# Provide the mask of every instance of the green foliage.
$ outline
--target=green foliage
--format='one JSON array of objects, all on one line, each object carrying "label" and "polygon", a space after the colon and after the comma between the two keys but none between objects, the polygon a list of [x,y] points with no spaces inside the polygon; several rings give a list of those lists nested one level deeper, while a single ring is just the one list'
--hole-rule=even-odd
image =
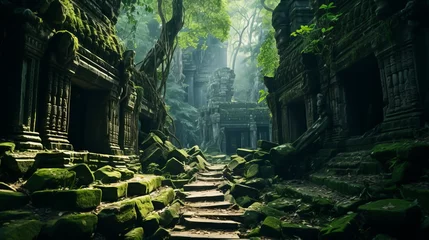
[{"label": "green foliage", "polygon": [[258,62],[258,67],[262,67],[262,73],[266,76],[270,77],[274,77],[275,72],[279,65],[279,56],[277,51],[276,42],[274,36],[275,33],[273,28],[271,30],[267,36],[260,49],[260,52],[257,58]]},{"label": "green foliage", "polygon": [[294,32],[290,33],[292,37],[299,37],[303,38],[304,42],[304,47],[301,53],[311,53],[320,55],[328,44],[327,40],[329,40],[328,35],[334,28],[334,24],[339,20],[342,14],[335,14],[331,11],[336,7],[332,1],[328,4],[323,4],[318,8],[323,12],[322,17],[318,18],[316,22],[310,25],[303,25],[298,29]]},{"label": "green foliage", "polygon": [[269,93],[266,91],[262,89],[260,91],[259,89],[259,94],[260,96],[258,102],[258,104],[266,100],[267,97]]}]

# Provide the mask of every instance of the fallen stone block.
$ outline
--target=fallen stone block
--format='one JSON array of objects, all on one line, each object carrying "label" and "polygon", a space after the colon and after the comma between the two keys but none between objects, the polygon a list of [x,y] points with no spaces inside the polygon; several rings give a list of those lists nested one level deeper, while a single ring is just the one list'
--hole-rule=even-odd
[{"label": "fallen stone block", "polygon": [[167,228],[175,225],[179,221],[180,215],[179,216],[181,204],[178,202],[176,202],[169,207],[165,209],[159,214],[160,216],[160,225]]},{"label": "fallen stone block", "polygon": [[124,182],[123,183],[119,183],[108,185],[97,185],[93,187],[103,190],[102,191],[102,201],[105,202],[111,202],[118,201],[120,198],[127,197],[127,195],[128,183]]},{"label": "fallen stone block", "polygon": [[88,166],[87,164],[77,164],[67,169],[70,171],[72,171],[76,173],[76,183],[75,185],[76,187],[85,186],[89,185],[95,181],[95,178],[92,172]]},{"label": "fallen stone block", "polygon": [[260,235],[268,237],[280,238],[282,235],[282,230],[281,225],[282,223],[280,219],[273,217],[269,216],[267,217],[266,217],[261,226],[260,233]]},{"label": "fallen stone block", "polygon": [[174,158],[178,160],[183,163],[185,163],[187,162],[189,157],[190,157],[186,151],[182,149],[174,149],[174,150],[168,153],[168,159],[170,159]]},{"label": "fallen stone block", "polygon": [[240,184],[234,184],[231,189],[231,194],[236,198],[244,196],[248,196],[255,199],[259,198],[260,193],[258,189],[244,185]]},{"label": "fallen stone block", "polygon": [[24,187],[31,192],[47,189],[56,189],[61,187],[66,188],[71,188],[75,184],[76,174],[75,172],[69,171],[67,169],[57,168],[43,168],[37,170],[27,181],[24,185]]},{"label": "fallen stone block", "polygon": [[81,214],[71,214],[60,217],[57,219],[49,221],[47,223],[43,228],[39,236],[40,239],[52,240],[61,239],[67,240],[84,239],[90,239],[95,232],[98,221],[97,215],[90,213],[83,213]]},{"label": "fallen stone block", "polygon": [[124,181],[131,179],[134,177],[134,172],[126,168],[115,168],[115,170],[121,173],[121,180]]},{"label": "fallen stone block", "polygon": [[359,229],[358,225],[357,224],[357,218],[358,214],[354,213],[352,213],[336,219],[330,223],[325,227],[321,229],[320,234],[321,232],[321,239],[324,240],[330,240],[330,239],[334,240],[338,240],[345,239],[350,236],[356,236]]},{"label": "fallen stone block", "polygon": [[104,167],[97,169],[94,173],[94,175],[95,179],[100,181],[103,183],[115,183],[120,181],[122,176],[122,174],[118,171],[113,168],[114,167],[108,166],[104,166]]},{"label": "fallen stone block", "polygon": [[140,224],[144,221],[147,216],[153,211],[154,211],[154,207],[151,200],[150,196],[142,196],[133,199],[130,201],[134,201],[136,207],[137,221]]},{"label": "fallen stone block", "polygon": [[163,177],[159,176],[155,176],[153,175],[151,176],[143,176],[142,179],[136,180],[138,179],[128,182],[128,190],[127,192],[128,196],[140,196],[145,195],[152,192],[160,187],[161,187],[162,183]]},{"label": "fallen stone block", "polygon": [[174,189],[170,188],[166,188],[166,189],[161,190],[161,192],[157,195],[152,198],[152,202],[154,206],[155,210],[159,210],[164,208],[170,204],[174,199],[175,198],[175,194]]},{"label": "fallen stone block", "polygon": [[256,150],[254,150],[242,148],[238,148],[236,152],[238,156],[243,157],[248,156],[246,155],[252,154],[252,156],[255,151]]},{"label": "fallen stone block", "polygon": [[142,227],[138,227],[131,230],[125,234],[123,239],[126,240],[143,240],[144,234],[144,229]]},{"label": "fallen stone block", "polygon": [[43,223],[37,220],[21,220],[19,221],[15,221],[9,224],[2,225],[0,228],[0,239],[15,240],[32,240],[37,239],[38,236],[43,226]]},{"label": "fallen stone block", "polygon": [[15,177],[21,177],[23,176],[32,169],[35,162],[34,157],[35,159],[36,153],[29,152],[23,153],[11,153],[9,152],[4,155],[1,160],[1,165],[2,169],[3,169],[10,174]]},{"label": "fallen stone block", "polygon": [[15,209],[22,207],[29,203],[29,197],[23,193],[14,191],[6,190],[0,190],[0,211]]},{"label": "fallen stone block", "polygon": [[36,191],[31,195],[32,203],[35,207],[42,208],[53,208],[57,210],[64,211],[85,211],[94,209],[100,204],[102,196],[102,191],[99,189],[80,189],[76,190],[50,190]]},{"label": "fallen stone block", "polygon": [[156,212],[152,212],[143,220],[142,225],[145,230],[145,237],[148,237],[153,235],[159,227],[160,225],[160,217],[158,213]]},{"label": "fallen stone block", "polygon": [[258,140],[257,145],[257,147],[263,150],[264,151],[268,151],[272,148],[277,147],[279,144],[276,143],[263,140]]},{"label": "fallen stone block", "polygon": [[137,214],[135,205],[135,201],[126,200],[124,201],[118,202],[107,206],[98,213],[98,220],[97,231],[101,233],[105,236],[111,238],[117,238],[119,234],[124,233],[133,228],[137,221]]},{"label": "fallen stone block", "polygon": [[185,168],[184,163],[173,157],[168,160],[163,169],[161,169],[162,172],[167,173],[174,175],[178,175],[185,172]]}]

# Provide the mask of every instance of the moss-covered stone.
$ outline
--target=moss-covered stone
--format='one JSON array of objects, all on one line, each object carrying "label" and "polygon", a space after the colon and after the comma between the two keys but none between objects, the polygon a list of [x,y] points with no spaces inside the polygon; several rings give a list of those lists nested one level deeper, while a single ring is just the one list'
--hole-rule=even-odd
[{"label": "moss-covered stone", "polygon": [[269,153],[270,153],[271,161],[275,164],[280,164],[285,158],[290,157],[296,154],[296,149],[289,143],[281,145],[280,145],[271,149]]},{"label": "moss-covered stone", "polygon": [[13,152],[15,149],[15,144],[12,142],[0,142],[0,158],[4,153],[9,152]]},{"label": "moss-covered stone", "polygon": [[170,159],[174,158],[183,163],[187,162],[189,157],[188,153],[185,150],[181,149],[174,149],[174,150],[168,153],[168,159]]},{"label": "moss-covered stone", "polygon": [[256,200],[247,196],[241,196],[243,197],[239,197],[236,199],[236,203],[240,206],[244,208],[246,208],[250,206],[252,204],[256,202]]},{"label": "moss-covered stone", "polygon": [[198,147],[200,146],[196,145],[194,146],[187,151],[188,155],[192,155],[201,149]]},{"label": "moss-covered stone", "polygon": [[411,185],[403,185],[401,188],[401,192],[405,199],[412,201],[417,200],[419,204],[423,209],[425,212],[429,212],[429,190],[427,187],[423,186],[414,185],[410,184]]},{"label": "moss-covered stone", "polygon": [[262,178],[254,178],[256,179],[246,180],[248,181],[244,182],[244,185],[257,189],[259,189],[261,190],[266,188],[268,184],[268,180],[266,180]]},{"label": "moss-covered stone", "polygon": [[144,150],[143,154],[141,154],[140,161],[143,167],[147,166],[151,163],[155,163],[159,164],[160,168],[164,166],[167,160],[167,152],[162,145],[158,143],[154,143],[148,148]]},{"label": "moss-covered stone", "polygon": [[246,170],[245,175],[243,175],[247,178],[252,178],[258,175],[259,171],[259,165],[257,164],[251,164]]},{"label": "moss-covered stone", "polygon": [[78,187],[82,186],[86,186],[94,182],[95,178],[92,172],[88,166],[87,164],[78,164],[69,168],[68,170],[76,173],[76,182],[75,186]]},{"label": "moss-covered stone", "polygon": [[105,202],[111,202],[118,201],[120,198],[128,196],[127,195],[128,183],[124,182],[123,183],[119,183],[108,185],[97,185],[93,187],[103,190],[102,191],[102,201]]},{"label": "moss-covered stone", "polygon": [[280,238],[282,235],[282,230],[281,226],[282,222],[277,218],[269,216],[267,217],[266,217],[261,226],[260,233],[260,235],[268,237]]},{"label": "moss-covered stone", "polygon": [[255,199],[259,198],[260,193],[258,189],[244,185],[240,184],[234,184],[231,190],[231,194],[236,198],[244,196],[248,196]]},{"label": "moss-covered stone", "polygon": [[138,227],[131,230],[125,234],[123,239],[126,240],[143,240],[144,234],[144,229],[142,227]]},{"label": "moss-covered stone", "polygon": [[95,179],[100,181],[103,183],[115,183],[120,181],[122,176],[121,172],[115,170],[113,167],[109,166],[104,166],[104,167],[97,169],[94,173],[94,175]]},{"label": "moss-covered stone", "polygon": [[260,229],[262,228],[258,227],[255,227],[257,228],[253,228],[246,236],[247,238],[258,237],[260,236]]},{"label": "moss-covered stone", "polygon": [[419,207],[415,202],[411,202],[399,199],[385,199],[372,202],[359,206],[358,210],[364,218],[366,223],[375,228],[378,228],[383,230],[388,229],[388,230],[401,229],[408,228],[410,231],[416,227],[419,223],[422,215],[421,211]]},{"label": "moss-covered stone", "polygon": [[149,176],[145,176],[140,180],[139,180],[128,182],[128,193],[127,191],[128,196],[139,196],[148,194],[157,189],[161,186],[163,177],[151,175]]},{"label": "moss-covered stone", "polygon": [[168,230],[164,228],[160,227],[161,228],[158,228],[154,234],[149,238],[147,239],[154,240],[163,240],[168,239],[170,238],[170,234]]},{"label": "moss-covered stone", "polygon": [[286,215],[284,212],[275,209],[270,207],[266,206],[259,202],[254,203],[248,207],[243,215],[244,219],[243,219],[245,224],[250,226],[254,226],[266,217],[269,216],[273,217],[280,218]]},{"label": "moss-covered stone", "polygon": [[275,176],[275,172],[273,167],[271,166],[260,166],[259,171],[259,175],[260,177],[265,179],[270,178],[276,177]]},{"label": "moss-covered stone", "polygon": [[144,220],[154,209],[150,196],[140,196],[142,197],[138,197],[131,200],[135,202],[137,217],[137,221],[140,225]]},{"label": "moss-covered stone", "polygon": [[161,138],[154,133],[152,131],[148,136],[143,142],[140,146],[141,149],[145,150],[155,143],[162,144],[163,144],[163,142]]},{"label": "moss-covered stone", "polygon": [[305,225],[301,224],[295,224],[286,222],[282,222],[281,224],[282,234],[286,236],[297,236],[301,238],[302,239],[318,239],[319,232],[318,228]]},{"label": "moss-covered stone", "polygon": [[378,144],[372,149],[371,156],[382,163],[385,163],[393,158],[397,158],[401,160],[414,162],[418,162],[423,161],[427,159],[429,155],[429,143],[425,142],[413,141],[400,141],[402,142],[390,143]]},{"label": "moss-covered stone", "polygon": [[418,167],[415,163],[409,162],[399,162],[398,164],[397,162],[393,168],[392,175],[392,181],[395,183],[408,183],[417,180],[421,176],[422,168]]},{"label": "moss-covered stone", "polygon": [[25,206],[29,201],[29,197],[26,195],[22,193],[8,190],[0,190],[0,211],[9,210],[19,208]]},{"label": "moss-covered stone", "polygon": [[252,154],[252,156],[255,151],[250,149],[240,148],[238,148],[236,152],[238,156],[243,157],[243,158],[248,155],[251,154]]},{"label": "moss-covered stone", "polygon": [[102,191],[99,189],[79,189],[77,190],[48,190],[38,191],[34,192],[31,196],[33,205],[36,207],[40,207],[53,208],[57,210],[70,211],[85,211],[94,209],[100,204],[102,196]]},{"label": "moss-covered stone", "polygon": [[173,175],[177,175],[185,172],[185,167],[183,163],[177,159],[173,157],[174,158],[169,159],[165,165],[163,169],[160,170],[164,173],[168,173]]},{"label": "moss-covered stone", "polygon": [[42,228],[43,224],[43,223],[37,220],[23,220],[19,221],[15,221],[9,224],[2,225],[0,228],[0,239],[15,240],[32,240],[37,239],[38,236]]},{"label": "moss-covered stone", "polygon": [[0,211],[0,226],[4,223],[9,221],[16,220],[22,220],[27,219],[38,220],[38,216],[34,214],[35,213],[29,211],[15,210],[11,210],[7,211]]},{"label": "moss-covered stone", "polygon": [[54,168],[45,168],[41,169],[38,169],[27,181],[23,186],[31,192],[47,189],[54,189],[62,187],[65,188],[70,188],[74,185],[76,176],[76,172],[71,172],[66,169]]},{"label": "moss-covered stone", "polygon": [[162,227],[166,227],[166,228],[170,227],[174,225],[179,221],[180,215],[179,216],[181,204],[178,202],[177,202],[173,204],[160,213],[160,218],[159,222]]},{"label": "moss-covered stone", "polygon": [[354,213],[352,213],[339,218],[326,225],[325,227],[321,229],[321,239],[331,240],[330,239],[336,240],[345,239],[349,236],[354,236],[358,233],[355,232],[358,231],[358,227],[357,222],[356,224],[358,214]]},{"label": "moss-covered stone", "polygon": [[189,162],[190,164],[195,163],[199,170],[202,170],[206,168],[209,164],[201,155],[192,155]]},{"label": "moss-covered stone", "polygon": [[152,202],[153,204],[155,209],[158,210],[165,208],[168,205],[174,200],[175,196],[175,194],[174,189],[170,188],[165,188],[167,189],[164,189],[157,195],[152,198]]},{"label": "moss-covered stone", "polygon": [[121,180],[123,181],[131,179],[134,177],[134,172],[126,168],[115,168],[115,170],[121,173]]},{"label": "moss-covered stone", "polygon": [[152,212],[143,220],[142,225],[145,230],[145,237],[152,236],[159,227],[160,225],[160,217],[158,213],[156,212]]},{"label": "moss-covered stone", "polygon": [[83,213],[81,214],[70,214],[48,222],[43,228],[39,237],[39,238],[44,239],[50,239],[54,240],[59,239],[71,240],[78,239],[90,239],[95,232],[98,220],[97,216],[91,213]]},{"label": "moss-covered stone", "polygon": [[275,209],[287,212],[295,210],[297,206],[295,205],[297,205],[293,199],[285,198],[279,198],[277,199],[272,201],[267,204],[267,206]]},{"label": "moss-covered stone", "polygon": [[270,149],[278,146],[278,144],[276,143],[263,140],[258,140],[257,145],[257,147],[265,151],[269,151]]},{"label": "moss-covered stone", "polygon": [[123,233],[132,228],[137,221],[137,214],[135,205],[134,201],[127,200],[112,204],[107,206],[98,213],[98,220],[97,231],[108,237],[116,238],[118,234]]}]

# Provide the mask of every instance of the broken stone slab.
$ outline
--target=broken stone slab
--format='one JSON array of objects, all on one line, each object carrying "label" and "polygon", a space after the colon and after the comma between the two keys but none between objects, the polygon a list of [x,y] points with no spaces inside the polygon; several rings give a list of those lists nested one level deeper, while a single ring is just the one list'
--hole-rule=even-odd
[{"label": "broken stone slab", "polygon": [[254,155],[252,154],[256,151],[254,150],[242,148],[238,148],[236,152],[238,156],[243,157],[243,158],[248,155],[250,154]]},{"label": "broken stone slab", "polygon": [[250,164],[245,171],[244,176],[249,179],[255,177],[259,174],[259,165],[257,164]]},{"label": "broken stone slab", "polygon": [[253,204],[254,203],[258,201],[254,199],[249,197],[250,196],[241,196],[243,197],[239,197],[236,199],[236,203],[240,206],[244,208],[246,208]]},{"label": "broken stone slab", "polygon": [[383,199],[365,204],[358,207],[358,211],[361,213],[365,220],[365,222],[373,228],[386,231],[389,233],[400,234],[401,229],[407,229],[410,231],[414,231],[419,224],[421,219],[422,213],[420,208],[416,202],[410,202],[405,200],[399,199]]},{"label": "broken stone slab", "polygon": [[152,132],[150,133],[149,133],[148,137],[144,140],[140,146],[140,149],[143,149],[144,151],[152,145],[157,143],[158,144],[163,144],[163,140],[158,136],[154,133]]},{"label": "broken stone slab", "polygon": [[160,170],[164,173],[168,173],[173,175],[177,175],[185,172],[185,167],[183,163],[174,157],[173,157],[168,160],[163,169]]},{"label": "broken stone slab", "polygon": [[236,198],[244,196],[248,196],[255,199],[259,198],[260,193],[258,189],[244,185],[240,184],[235,184],[232,186],[231,193],[235,198]]},{"label": "broken stone slab", "polygon": [[222,171],[225,167],[225,165],[219,164],[218,165],[214,165],[206,166],[206,169],[209,171]]},{"label": "broken stone slab", "polygon": [[253,155],[253,159],[269,160],[270,159],[270,155],[269,152],[262,151],[258,150],[259,151],[255,151]]},{"label": "broken stone slab", "polygon": [[29,198],[26,194],[19,192],[8,190],[0,190],[0,211],[2,211],[20,208],[28,204],[29,202]]},{"label": "broken stone slab", "polygon": [[223,175],[223,173],[219,171],[212,171],[208,172],[201,172],[198,174],[204,177],[222,177]]},{"label": "broken stone slab", "polygon": [[201,218],[213,219],[226,220],[231,220],[235,221],[240,222],[244,212],[240,210],[235,210],[227,209],[229,210],[223,209],[192,209],[194,210],[190,210],[183,213],[183,217],[190,218],[194,217]]},{"label": "broken stone slab", "polygon": [[264,151],[268,151],[273,148],[278,146],[279,144],[276,143],[263,140],[258,140],[257,145],[257,147],[263,150]]},{"label": "broken stone slab", "polygon": [[186,205],[191,208],[206,209],[226,209],[232,206],[232,203],[227,201],[222,201],[224,202],[208,202],[190,203]]},{"label": "broken stone slab", "polygon": [[187,228],[202,229],[217,229],[234,230],[238,229],[241,223],[229,220],[221,220],[209,219],[193,217],[194,218],[184,218],[184,224]]},{"label": "broken stone slab", "polygon": [[92,172],[88,166],[87,164],[77,164],[67,169],[70,171],[72,171],[76,173],[76,181],[75,186],[78,187],[83,186],[87,186],[94,182],[95,180],[95,178]]},{"label": "broken stone slab", "polygon": [[287,144],[280,145],[271,149],[269,153],[270,154],[270,158],[273,164],[279,164],[283,161],[287,161],[285,159],[289,157],[293,157],[296,153],[296,149],[289,143],[285,143]]},{"label": "broken stone slab", "polygon": [[72,188],[75,183],[76,173],[72,171],[68,171],[67,169],[59,168],[43,168],[39,169],[34,173],[31,176],[24,185],[24,187],[31,192],[48,189],[56,189],[61,187],[66,188]]},{"label": "broken stone slab", "polygon": [[102,209],[98,214],[98,220],[97,231],[101,233],[105,236],[111,238],[116,239],[120,233],[123,233],[131,229],[137,221],[137,214],[134,200],[132,201],[126,200],[112,204],[111,204]]},{"label": "broken stone slab", "polygon": [[216,189],[218,184],[214,182],[208,182],[198,181],[193,183],[185,184],[183,187],[184,191],[188,192],[195,191],[202,191]]},{"label": "broken stone slab", "polygon": [[168,153],[168,159],[170,159],[174,158],[179,161],[183,163],[184,163],[188,162],[188,158],[190,157],[186,151],[182,149],[174,149],[174,150]]},{"label": "broken stone slab", "polygon": [[280,238],[282,235],[282,221],[275,217],[269,216],[267,217],[266,217],[261,226],[260,231],[260,235],[267,237]]},{"label": "broken stone slab", "polygon": [[199,176],[198,175],[197,180],[205,182],[220,182],[224,181],[224,178],[222,177],[203,177]]},{"label": "broken stone slab", "polygon": [[320,230],[320,237],[322,240],[339,239],[344,239],[350,236],[356,236],[358,235],[359,227],[357,223],[357,220],[358,214],[354,213],[352,213],[341,217],[334,220],[330,223]]},{"label": "broken stone slab", "polygon": [[31,195],[32,203],[35,207],[42,208],[51,208],[62,211],[86,211],[94,209],[101,203],[102,191],[99,189],[79,189],[75,190],[48,190],[36,191]]},{"label": "broken stone slab", "polygon": [[5,211],[1,210],[0,213],[0,226],[8,222],[18,220],[39,220],[39,216],[33,212],[25,210],[7,210]]},{"label": "broken stone slab", "polygon": [[39,236],[40,239],[52,240],[59,239],[69,240],[80,239],[90,239],[95,232],[98,221],[97,215],[90,213],[82,213],[80,214],[69,214],[47,222],[43,228]]},{"label": "broken stone slab", "polygon": [[20,221],[15,221],[8,224],[2,225],[0,228],[0,239],[15,240],[32,240],[37,239],[38,236],[44,224],[41,222],[37,220],[18,220]]},{"label": "broken stone slab", "polygon": [[10,174],[15,177],[21,177],[31,170],[35,162],[34,157],[35,159],[36,153],[32,152],[26,152],[24,153],[7,153],[2,157],[1,162],[1,166],[4,170]]},{"label": "broken stone slab", "polygon": [[215,190],[210,190],[212,191],[194,192],[189,192],[189,194],[185,199],[186,202],[209,202],[224,201],[225,199],[224,200],[225,197],[223,193]]},{"label": "broken stone slab", "polygon": [[121,173],[121,180],[124,181],[131,179],[134,177],[134,172],[126,168],[115,168],[113,169]]},{"label": "broken stone slab", "polygon": [[207,166],[211,165],[200,155],[192,155],[190,158],[189,163],[187,164],[191,164],[193,163],[197,165],[195,166],[197,166],[199,170],[204,170]]},{"label": "broken stone slab", "polygon": [[155,209],[158,210],[162,209],[169,205],[174,199],[175,198],[175,194],[174,189],[170,188],[168,188],[161,190],[161,192],[157,195],[153,197],[152,198],[152,202],[154,206]]},{"label": "broken stone slab", "polygon": [[281,211],[288,212],[296,210],[297,203],[296,203],[294,199],[286,198],[283,197],[279,198],[269,202],[267,205],[267,206]]},{"label": "broken stone slab", "polygon": [[177,203],[174,203],[170,206],[159,213],[160,217],[160,218],[159,222],[162,227],[166,227],[167,228],[175,225],[179,221],[180,215],[180,209],[181,205],[179,202],[175,202]]},{"label": "broken stone slab", "polygon": [[135,198],[134,198],[128,201],[131,201],[135,203],[135,207],[137,216],[137,224],[142,224],[146,217],[153,211],[154,211],[154,207],[151,200],[150,196],[143,196]]},{"label": "broken stone slab", "polygon": [[[305,225],[303,224],[297,224],[285,222],[281,223],[282,234],[288,236],[296,236],[301,238],[302,239],[318,239],[319,234],[320,232],[319,228]],[[347,235],[350,236],[356,236],[354,235]],[[328,238],[331,239],[337,239],[335,238]]]},{"label": "broken stone slab", "polygon": [[160,217],[158,213],[156,212],[151,212],[151,213],[147,215],[144,219],[142,223],[143,228],[145,229],[145,234],[144,232],[145,237],[148,237],[153,235],[159,227],[160,225]]},{"label": "broken stone slab", "polygon": [[126,240],[143,240],[144,234],[144,229],[142,227],[138,227],[131,230],[125,234],[123,239]]},{"label": "broken stone slab", "polygon": [[425,142],[408,140],[409,141],[402,141],[394,143],[387,143],[379,144],[374,147],[371,152],[371,157],[384,164],[388,161],[394,158],[398,158],[399,160],[415,162],[416,163],[421,163],[424,161],[426,161],[429,155],[429,143]]},{"label": "broken stone slab", "polygon": [[167,155],[168,153],[166,149],[162,145],[158,143],[154,143],[143,152],[140,157],[140,163],[141,163],[143,167],[147,166],[151,163],[155,163],[159,164],[160,168],[164,166],[167,160]]},{"label": "broken stone slab", "polygon": [[139,196],[148,194],[161,187],[163,178],[164,177],[152,175],[139,175],[139,177],[132,180],[128,182],[128,188],[127,192],[128,196]]},{"label": "broken stone slab", "polygon": [[116,170],[112,167],[107,165],[98,169],[93,173],[96,180],[98,180],[102,182],[103,183],[115,183],[120,181],[122,176],[121,172],[120,172]]},{"label": "broken stone slab", "polygon": [[200,149],[198,145],[195,145],[187,151],[188,155],[192,155],[198,151],[200,151]]},{"label": "broken stone slab", "polygon": [[118,183],[107,185],[97,185],[93,188],[97,188],[102,190],[102,201],[105,202],[111,202],[118,201],[119,199],[127,196],[128,183],[124,182],[122,183]]},{"label": "broken stone slab", "polygon": [[279,218],[285,216],[285,212],[266,206],[259,202],[255,202],[247,208],[243,216],[243,220],[245,224],[250,226],[254,226],[264,219],[268,216]]},{"label": "broken stone slab", "polygon": [[237,157],[237,158],[232,159],[227,166],[227,168],[237,174],[243,173],[244,169],[244,168],[246,161],[245,159],[241,157]]}]

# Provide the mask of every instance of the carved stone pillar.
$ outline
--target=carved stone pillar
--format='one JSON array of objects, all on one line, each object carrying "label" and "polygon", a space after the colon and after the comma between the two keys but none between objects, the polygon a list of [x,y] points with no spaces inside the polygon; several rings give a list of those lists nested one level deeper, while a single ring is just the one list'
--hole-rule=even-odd
[{"label": "carved stone pillar", "polygon": [[250,117],[249,127],[250,133],[250,146],[252,149],[256,149],[257,147],[257,124],[252,115]]},{"label": "carved stone pillar", "polygon": [[310,1],[308,0],[293,0],[291,1],[290,2],[289,9],[289,13],[291,25],[291,32],[293,32],[301,27],[301,25],[308,25],[311,20],[312,20],[313,16],[313,12],[310,5]]},{"label": "carved stone pillar", "polygon": [[129,87],[129,96],[122,102],[121,107],[121,118],[120,125],[119,138],[120,146],[124,153],[130,155],[135,153],[135,147],[137,143],[137,125],[135,113],[136,113],[135,109],[136,105],[137,94],[133,86],[131,84]]},{"label": "carved stone pillar", "polygon": [[289,125],[288,108],[286,103],[284,101],[281,105],[281,127],[282,131],[281,135],[282,135],[283,142],[288,142],[290,141],[289,132]]},{"label": "carved stone pillar", "polygon": [[41,91],[44,95],[40,100],[39,126],[44,146],[49,149],[57,149],[72,150],[73,148],[68,139],[69,114],[70,110],[71,79],[79,63],[76,54],[77,43],[73,35],[68,32],[58,32],[50,39],[43,77]]},{"label": "carved stone pillar", "polygon": [[113,86],[110,93],[109,100],[107,106],[107,116],[108,138],[110,153],[112,154],[119,155],[123,154],[123,153],[119,146],[119,136],[120,120],[119,91],[118,86]]}]

